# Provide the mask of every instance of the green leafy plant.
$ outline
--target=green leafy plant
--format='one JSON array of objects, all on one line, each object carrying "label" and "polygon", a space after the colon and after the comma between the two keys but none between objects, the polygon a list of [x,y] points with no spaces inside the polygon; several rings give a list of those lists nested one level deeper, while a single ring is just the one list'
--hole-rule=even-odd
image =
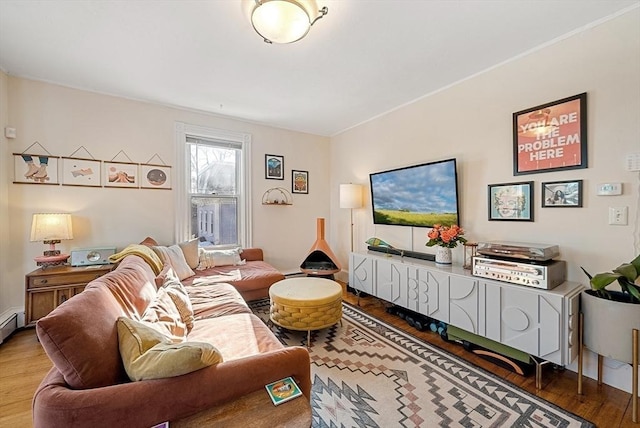
[{"label": "green leafy plant", "polygon": [[582,266],[581,268],[589,278],[591,287],[600,297],[611,299],[611,295],[605,288],[617,280],[621,288],[623,295],[625,295],[629,302],[640,304],[640,254],[634,260],[629,263],[622,264],[611,272],[598,273],[594,276],[590,275]]}]

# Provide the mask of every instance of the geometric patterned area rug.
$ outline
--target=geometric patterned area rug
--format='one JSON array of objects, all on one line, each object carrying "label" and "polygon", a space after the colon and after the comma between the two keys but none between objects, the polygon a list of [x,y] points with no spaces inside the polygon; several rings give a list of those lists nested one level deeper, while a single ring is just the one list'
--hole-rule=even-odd
[{"label": "geometric patterned area rug", "polygon": [[[313,427],[469,427],[595,427],[591,423],[525,391],[431,344],[426,343],[379,320],[344,302],[342,323],[320,331],[312,332],[311,355]],[[285,330],[272,324],[271,329],[283,344],[306,346],[307,332]],[[265,322],[269,319],[269,299],[248,302],[253,312]]]}]

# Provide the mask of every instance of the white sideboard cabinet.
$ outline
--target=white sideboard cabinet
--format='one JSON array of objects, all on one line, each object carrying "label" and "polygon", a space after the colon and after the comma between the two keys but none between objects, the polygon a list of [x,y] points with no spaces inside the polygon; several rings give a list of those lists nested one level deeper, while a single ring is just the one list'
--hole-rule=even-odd
[{"label": "white sideboard cabinet", "polygon": [[566,282],[551,290],[539,289],[480,278],[457,266],[442,267],[432,262],[397,256],[384,256],[367,253],[350,253],[349,281],[350,287],[399,306],[408,309],[525,352],[539,359],[564,366],[573,361],[578,353],[578,336],[579,296],[584,286],[578,283]]}]

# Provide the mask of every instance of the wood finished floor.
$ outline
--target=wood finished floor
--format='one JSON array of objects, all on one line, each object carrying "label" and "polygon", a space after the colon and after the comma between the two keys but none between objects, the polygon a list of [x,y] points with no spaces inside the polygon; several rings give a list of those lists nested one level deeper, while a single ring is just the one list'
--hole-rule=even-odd
[{"label": "wood finished floor", "polygon": [[[585,378],[583,383],[584,395],[577,395],[577,375],[569,370],[561,370],[545,369],[543,376],[543,389],[536,391],[535,376],[523,377],[484,360],[465,350],[461,346],[444,342],[436,333],[419,331],[411,327],[403,320],[396,316],[388,314],[383,302],[373,297],[360,298],[360,309],[394,326],[463,358],[474,364],[494,373],[515,385],[558,406],[578,415],[594,423],[601,428],[640,428],[640,424],[632,424],[631,419],[631,395],[620,390],[604,385],[599,387],[595,381]],[[16,332],[0,346],[0,427],[32,428],[31,405],[32,397],[38,385],[52,365],[36,338],[35,329],[25,329]],[[344,300],[357,305],[357,298],[349,293],[345,293]]]}]

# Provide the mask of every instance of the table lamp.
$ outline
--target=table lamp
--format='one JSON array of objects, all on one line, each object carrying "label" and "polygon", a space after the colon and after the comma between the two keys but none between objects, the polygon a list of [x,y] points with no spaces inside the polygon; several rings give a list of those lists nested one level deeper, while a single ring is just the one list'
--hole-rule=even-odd
[{"label": "table lamp", "polygon": [[69,257],[69,254],[61,254],[59,250],[56,250],[55,245],[63,240],[73,239],[71,215],[62,213],[39,213],[33,215],[30,239],[31,242],[42,241],[50,246],[48,250],[44,251],[43,256],[39,256],[34,258],[38,266],[45,268],[51,266],[64,265]]}]

